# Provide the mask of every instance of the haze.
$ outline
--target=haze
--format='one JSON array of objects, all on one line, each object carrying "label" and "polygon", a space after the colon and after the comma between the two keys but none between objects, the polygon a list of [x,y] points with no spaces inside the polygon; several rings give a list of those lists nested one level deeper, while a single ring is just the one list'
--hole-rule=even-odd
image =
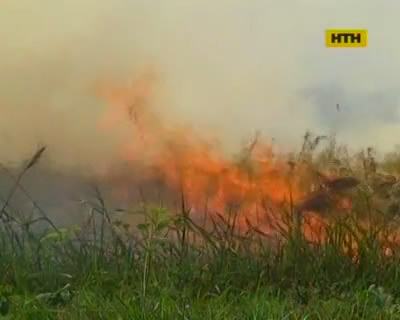
[{"label": "haze", "polygon": [[[325,2],[315,0],[303,1],[190,1],[87,0],[52,1],[4,0],[0,6],[0,135],[1,161],[16,161],[30,153],[39,143],[48,145],[51,159],[60,165],[99,166],[112,162],[118,149],[118,136],[98,130],[97,123],[105,106],[90,90],[96,81],[109,78],[127,82],[130,75],[149,63],[162,74],[165,92],[160,97],[165,105],[161,112],[200,128],[215,127],[226,145],[235,146],[259,130],[283,145],[296,145],[307,128],[322,134],[335,132],[342,141],[356,147],[372,145],[383,151],[391,149],[397,142],[397,136],[400,132],[399,101],[400,43],[396,40],[400,22],[398,15],[400,4],[397,0],[361,0]],[[367,28],[369,32],[369,47],[365,49],[326,49],[324,43],[324,29],[343,28]],[[340,113],[335,109],[338,102],[341,108]]]}]

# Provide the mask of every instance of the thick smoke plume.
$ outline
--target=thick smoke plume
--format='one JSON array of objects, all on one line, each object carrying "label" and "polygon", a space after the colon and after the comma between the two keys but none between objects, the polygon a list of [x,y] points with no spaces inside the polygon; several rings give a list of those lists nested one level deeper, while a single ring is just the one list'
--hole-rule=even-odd
[{"label": "thick smoke plume", "polygon": [[[139,1],[114,0],[58,1],[43,0],[39,3],[26,0],[3,1],[0,12],[0,141],[2,161],[16,161],[27,155],[37,143],[47,144],[52,162],[62,165],[78,165],[87,168],[101,167],[113,162],[121,138],[127,131],[123,126],[112,133],[98,130],[98,122],[106,104],[94,94],[96,85],[110,81],[129,81],[130,75],[150,64],[161,76],[163,82],[156,99],[160,114],[167,119],[180,119],[194,127],[217,132],[227,148],[236,147],[258,129],[281,145],[294,146],[307,128],[322,133],[336,132],[343,140],[356,146],[373,144],[385,150],[395,143],[400,129],[398,120],[399,58],[400,50],[397,39],[399,1],[369,1],[324,2],[313,0],[295,2],[283,1]],[[324,29],[334,27],[361,27],[369,30],[370,42],[368,49],[330,50],[324,47]],[[341,107],[340,113],[334,108],[338,102]]]}]

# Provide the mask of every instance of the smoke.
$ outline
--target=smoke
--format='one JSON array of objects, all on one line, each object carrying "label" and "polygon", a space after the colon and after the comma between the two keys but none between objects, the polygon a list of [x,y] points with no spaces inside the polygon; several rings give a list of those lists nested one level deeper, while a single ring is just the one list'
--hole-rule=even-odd
[{"label": "smoke", "polygon": [[[18,161],[38,143],[48,144],[51,159],[60,165],[101,166],[113,161],[123,128],[114,134],[99,131],[97,123],[105,108],[104,102],[94,96],[92,88],[98,81],[110,79],[125,81],[144,65],[152,64],[163,78],[163,90],[158,99],[163,117],[179,119],[201,129],[214,128],[227,146],[235,147],[258,129],[283,145],[295,145],[307,128],[319,133],[336,132],[343,141],[358,146],[374,144],[384,150],[392,147],[400,130],[398,115],[399,64],[400,46],[397,40],[399,1],[387,0],[384,5],[375,0],[336,2],[322,2],[317,0],[291,1],[256,0],[252,1],[163,1],[115,0],[57,1],[43,0],[38,3],[26,0],[3,1],[0,13],[0,144],[2,161]],[[337,27],[369,29],[369,47],[365,49],[327,49],[324,45],[324,29]],[[337,102],[341,107],[340,113],[335,110]]]}]

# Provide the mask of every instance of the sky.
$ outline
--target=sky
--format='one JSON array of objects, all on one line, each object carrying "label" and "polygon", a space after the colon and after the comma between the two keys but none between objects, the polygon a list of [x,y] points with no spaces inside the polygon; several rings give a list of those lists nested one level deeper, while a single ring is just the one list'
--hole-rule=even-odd
[{"label": "sky", "polygon": [[[335,133],[339,140],[356,148],[372,145],[382,151],[390,150],[397,144],[400,130],[399,90],[400,84],[400,43],[397,39],[400,22],[398,15],[400,4],[399,0],[357,0],[337,1],[303,0],[294,1],[250,0],[199,1],[159,0],[68,0],[44,0],[37,2],[26,0],[3,0],[0,5],[0,135],[1,161],[16,161],[29,154],[39,144],[47,144],[52,161],[64,165],[96,166],[112,162],[119,147],[119,135],[100,131],[96,125],[105,108],[105,103],[93,95],[91,88],[98,80],[109,79],[125,82],[144,65],[151,63],[162,76],[165,89],[158,99],[164,105],[159,111],[163,117],[180,119],[197,128],[216,128],[224,144],[234,147],[258,130],[283,145],[296,147],[307,129],[319,134]],[[369,31],[369,44],[368,48],[334,49],[324,47],[324,31],[330,28],[363,28]],[[338,102],[340,106],[340,113],[335,109]]]}]

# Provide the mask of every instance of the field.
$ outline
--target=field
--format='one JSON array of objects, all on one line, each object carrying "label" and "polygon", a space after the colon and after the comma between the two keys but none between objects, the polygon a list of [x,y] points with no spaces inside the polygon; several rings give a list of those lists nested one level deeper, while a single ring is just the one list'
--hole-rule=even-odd
[{"label": "field", "polygon": [[[91,213],[84,225],[68,227],[55,226],[37,204],[37,213],[30,217],[15,214],[10,208],[9,204],[16,190],[24,186],[24,175],[37,165],[44,149],[39,150],[15,177],[15,184],[1,197],[0,276],[0,316],[5,319],[268,319],[400,319],[400,260],[397,237],[400,196],[397,179],[400,173],[400,154],[396,152],[379,157],[371,149],[352,154],[331,139],[320,148],[323,138],[306,135],[303,147],[290,159],[294,177],[302,183],[304,191],[317,183],[316,173],[354,178],[358,184],[339,193],[333,188],[324,191],[327,201],[318,201],[317,197],[308,198],[301,210],[292,201],[276,206],[270,220],[276,222],[275,234],[267,233],[267,229],[246,220],[247,228],[236,228],[237,209],[208,216],[208,224],[197,222],[189,212],[183,196],[180,208],[164,207],[156,203],[142,203],[123,214],[134,217],[140,223],[132,225],[115,218],[115,213],[107,207],[100,190],[88,203]],[[307,224],[311,221],[318,222],[319,229],[315,233]],[[352,206],[342,206],[338,204],[345,195]],[[35,229],[36,224],[46,225],[46,229]]]}]

